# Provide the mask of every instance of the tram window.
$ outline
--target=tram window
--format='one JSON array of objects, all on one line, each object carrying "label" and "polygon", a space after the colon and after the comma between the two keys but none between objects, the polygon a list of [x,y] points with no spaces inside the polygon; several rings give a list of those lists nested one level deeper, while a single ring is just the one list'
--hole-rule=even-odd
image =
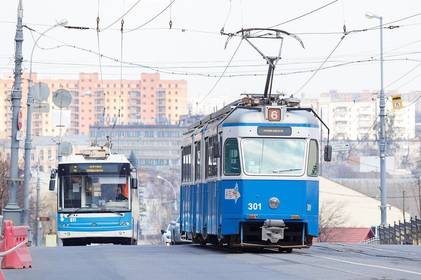
[{"label": "tram window", "polygon": [[187,146],[182,148],[182,182],[188,182],[192,181],[192,168],[191,155],[192,151],[191,150],[191,146]]},{"label": "tram window", "polygon": [[201,176],[200,171],[201,168],[200,167],[201,154],[200,145],[201,142],[200,141],[195,144],[195,180],[200,180]]},{"label": "tram window", "polygon": [[230,138],[225,141],[224,148],[224,174],[229,176],[238,175],[241,173],[240,156],[239,157],[238,140],[235,138]]},{"label": "tram window", "polygon": [[312,177],[318,176],[319,169],[319,165],[318,161],[319,161],[318,151],[319,153],[318,144],[316,140],[310,140],[309,146],[308,161],[307,172],[308,176],[314,176]]},{"label": "tram window", "polygon": [[218,141],[218,139],[216,135],[205,139],[206,140],[205,145],[205,156],[206,160],[205,162],[206,178],[210,177],[214,177],[217,176],[217,158],[213,156],[216,154],[212,151],[216,146],[217,145],[213,145]]}]

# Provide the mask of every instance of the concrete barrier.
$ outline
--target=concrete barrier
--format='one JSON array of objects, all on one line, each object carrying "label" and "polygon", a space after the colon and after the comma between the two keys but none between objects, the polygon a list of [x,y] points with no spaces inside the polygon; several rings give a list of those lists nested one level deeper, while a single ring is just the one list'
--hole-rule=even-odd
[{"label": "concrete barrier", "polygon": [[28,227],[24,226],[14,226],[12,221],[6,220],[3,224],[3,239],[0,243],[0,257],[3,257],[1,264],[1,269],[17,269],[28,268],[32,267],[32,258],[30,254],[29,250],[27,246],[28,238]]}]

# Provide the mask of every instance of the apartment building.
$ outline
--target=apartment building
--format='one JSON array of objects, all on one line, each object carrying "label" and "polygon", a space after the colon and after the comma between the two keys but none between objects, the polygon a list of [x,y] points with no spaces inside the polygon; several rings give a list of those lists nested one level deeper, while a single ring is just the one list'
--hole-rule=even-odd
[{"label": "apartment building", "polygon": [[[304,99],[302,105],[313,107],[316,110],[331,129],[331,138],[338,140],[375,140],[377,137],[377,123],[379,112],[379,106],[377,93],[371,92],[343,93],[343,92],[332,91],[330,92],[321,94],[318,99]],[[394,126],[389,128],[393,130],[395,139],[411,139],[415,138],[415,103],[411,104],[413,100],[413,93],[402,94],[403,102],[403,108],[396,110],[393,109],[391,96],[400,93],[386,93],[386,104],[387,126]]]},{"label": "apartment building", "polygon": [[[35,110],[33,117],[33,135],[38,136],[57,136],[61,134],[81,134],[88,135],[90,126],[96,125],[149,124],[175,124],[179,122],[180,116],[187,114],[187,82],[183,80],[162,80],[159,73],[141,73],[139,80],[102,80],[97,73],[80,73],[78,79],[38,79],[37,75],[33,74],[33,82],[36,83],[40,81],[48,85],[50,92],[47,102],[50,106],[48,112],[40,112],[36,109],[40,105],[34,104]],[[0,80],[0,123],[5,125],[5,129],[0,132],[0,138],[10,137],[11,119],[11,92],[13,84],[12,76]],[[68,89],[72,96],[72,102],[69,108],[59,109],[52,102],[52,93],[59,89]],[[22,106],[23,123],[26,119],[26,102],[28,77],[24,74]],[[62,121],[63,128],[59,128],[58,120]]]}]

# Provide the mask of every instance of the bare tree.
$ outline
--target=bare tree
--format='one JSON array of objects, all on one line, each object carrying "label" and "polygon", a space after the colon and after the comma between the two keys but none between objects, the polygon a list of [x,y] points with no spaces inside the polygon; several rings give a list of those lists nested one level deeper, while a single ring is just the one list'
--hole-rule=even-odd
[{"label": "bare tree", "polygon": [[8,196],[8,179],[7,179],[9,176],[9,165],[6,161],[2,160],[0,162],[0,201],[1,205],[0,212],[1,212],[7,202]]},{"label": "bare tree", "polygon": [[346,220],[346,216],[344,212],[344,205],[338,202],[328,201],[320,205],[319,214],[319,241],[322,242],[328,241],[332,236],[333,232],[332,231],[333,228],[343,226]]}]

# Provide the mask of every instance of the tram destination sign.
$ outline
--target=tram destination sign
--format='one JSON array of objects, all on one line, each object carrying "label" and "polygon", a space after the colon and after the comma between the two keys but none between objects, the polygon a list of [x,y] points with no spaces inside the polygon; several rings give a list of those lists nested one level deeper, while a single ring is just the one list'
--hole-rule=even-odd
[{"label": "tram destination sign", "polygon": [[258,135],[267,136],[291,136],[292,132],[292,131],[291,127],[286,127],[288,126],[283,127],[275,126],[260,126],[258,127],[257,128],[257,133]]}]

